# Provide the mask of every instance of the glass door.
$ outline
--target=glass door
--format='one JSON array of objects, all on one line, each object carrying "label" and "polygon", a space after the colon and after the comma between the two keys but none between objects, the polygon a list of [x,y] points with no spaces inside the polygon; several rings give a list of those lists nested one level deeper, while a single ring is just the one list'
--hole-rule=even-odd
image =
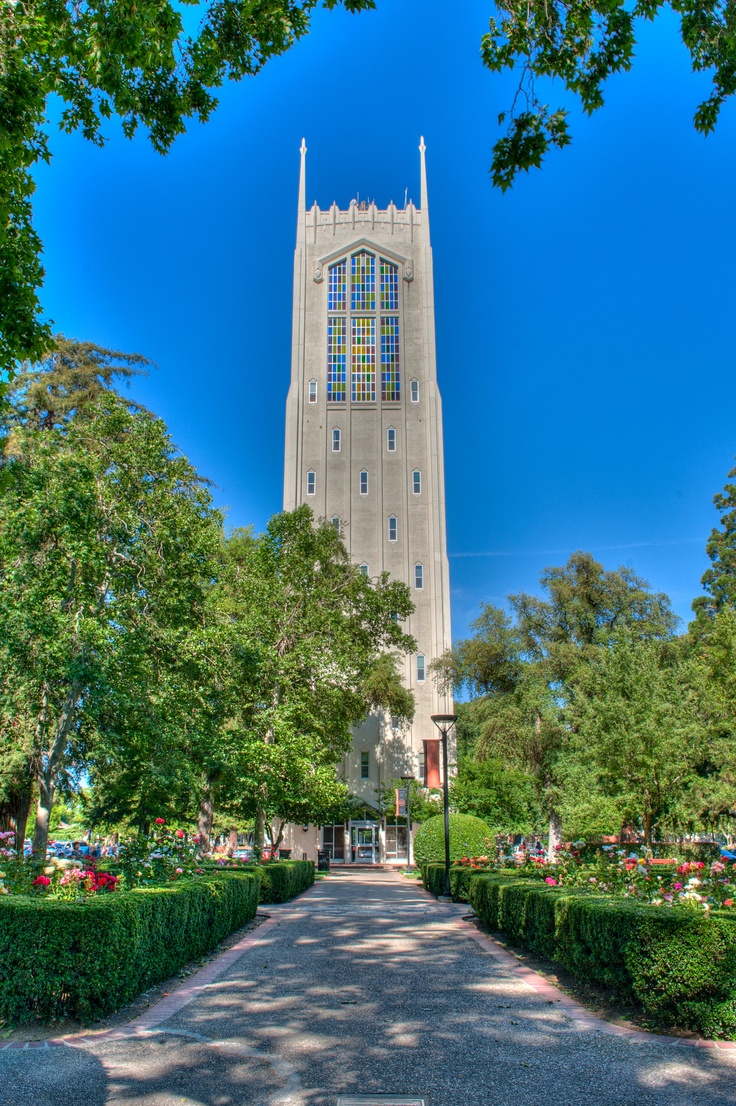
[{"label": "glass door", "polygon": [[354,863],[375,863],[377,859],[378,841],[378,824],[374,822],[352,822],[351,827],[351,858]]}]

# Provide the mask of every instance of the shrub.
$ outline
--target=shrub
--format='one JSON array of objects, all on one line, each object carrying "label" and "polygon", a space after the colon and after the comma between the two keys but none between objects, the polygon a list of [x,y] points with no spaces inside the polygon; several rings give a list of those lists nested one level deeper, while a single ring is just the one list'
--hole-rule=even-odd
[{"label": "shrub", "polygon": [[658,1021],[714,1036],[733,1036],[736,1032],[736,923],[726,914],[681,907],[666,908],[598,894],[578,888],[557,888],[510,873],[473,874],[469,884],[469,900],[488,929],[501,931],[515,944],[524,946],[560,963],[578,978],[609,988],[620,999],[637,1002]]},{"label": "shrub", "polygon": [[[450,861],[460,860],[463,856],[479,856],[489,851],[493,853],[495,848],[492,838],[493,831],[482,819],[469,815],[451,813],[449,817],[450,823]],[[437,815],[430,818],[421,825],[416,834],[413,843],[415,861],[420,865],[429,862],[444,862],[444,815]]]},{"label": "shrub", "polygon": [[65,1016],[93,1019],[109,1014],[148,987],[172,975],[189,961],[210,952],[219,941],[254,918],[258,903],[260,876],[254,873],[205,877],[164,887],[149,888],[92,897],[75,903],[23,896],[0,897],[0,1016],[6,1020],[25,1021]]},{"label": "shrub", "polygon": [[307,860],[270,861],[262,865],[262,874],[260,903],[281,903],[293,898],[314,884],[315,876],[315,866],[313,861]]}]

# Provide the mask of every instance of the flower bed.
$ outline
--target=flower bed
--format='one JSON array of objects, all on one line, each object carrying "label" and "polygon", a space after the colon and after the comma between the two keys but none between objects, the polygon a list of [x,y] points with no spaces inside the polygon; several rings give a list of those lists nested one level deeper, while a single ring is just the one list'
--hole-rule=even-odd
[{"label": "flower bed", "polygon": [[168,886],[139,888],[134,891],[87,895],[74,901],[61,901],[46,896],[6,895],[0,898],[0,1017],[14,1022],[65,1016],[93,1019],[110,1013],[153,984],[174,974],[186,963],[211,951],[222,939],[255,917],[260,892],[260,873],[253,871],[239,874],[219,873],[181,880]]}]

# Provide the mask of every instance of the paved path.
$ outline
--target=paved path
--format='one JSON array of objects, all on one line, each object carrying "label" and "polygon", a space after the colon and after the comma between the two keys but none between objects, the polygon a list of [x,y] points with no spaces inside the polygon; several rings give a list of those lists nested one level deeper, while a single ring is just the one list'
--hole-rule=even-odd
[{"label": "paved path", "polygon": [[465,907],[442,906],[393,873],[371,871],[330,876],[293,904],[270,910],[272,918],[220,963],[220,974],[211,968],[130,1025],[127,1032],[76,1040],[75,1046],[0,1052],[0,1106],[333,1106],[338,1093],[426,1094],[433,1106],[719,1106],[736,1103],[736,1051],[691,1047],[639,1034],[619,1036],[522,970],[459,919]]}]

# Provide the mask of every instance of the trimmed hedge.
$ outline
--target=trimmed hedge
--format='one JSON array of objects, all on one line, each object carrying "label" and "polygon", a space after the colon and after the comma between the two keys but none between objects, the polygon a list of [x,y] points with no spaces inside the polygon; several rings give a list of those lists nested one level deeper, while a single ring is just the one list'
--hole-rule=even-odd
[{"label": "trimmed hedge", "polygon": [[109,1014],[152,985],[174,974],[186,963],[211,951],[221,940],[254,918],[258,905],[260,878],[254,873],[220,874],[215,877],[180,882],[174,885],[100,895],[78,902],[62,902],[24,896],[0,897],[0,1017],[6,1020],[26,1021],[66,1016],[93,1019]]},{"label": "trimmed hedge", "polygon": [[659,1022],[690,1029],[710,1037],[733,1037],[736,1033],[736,925],[729,915],[678,908],[664,908],[597,894],[581,889],[556,888],[504,872],[474,873],[469,883],[469,900],[487,928],[505,933],[511,943],[524,946],[560,963],[578,978],[607,987],[621,1000],[638,1003]]},{"label": "trimmed hedge", "polygon": [[[494,850],[493,839],[493,830],[481,819],[471,815],[450,813],[449,819],[450,855],[451,862],[466,857],[483,855],[489,848]],[[431,817],[421,824],[414,837],[413,850],[416,862],[420,865],[430,862],[444,862],[444,814]]]},{"label": "trimmed hedge", "polygon": [[313,885],[315,880],[315,863],[310,860],[279,860],[264,863],[261,868],[262,876],[260,902],[274,904],[281,903],[293,898]]}]

